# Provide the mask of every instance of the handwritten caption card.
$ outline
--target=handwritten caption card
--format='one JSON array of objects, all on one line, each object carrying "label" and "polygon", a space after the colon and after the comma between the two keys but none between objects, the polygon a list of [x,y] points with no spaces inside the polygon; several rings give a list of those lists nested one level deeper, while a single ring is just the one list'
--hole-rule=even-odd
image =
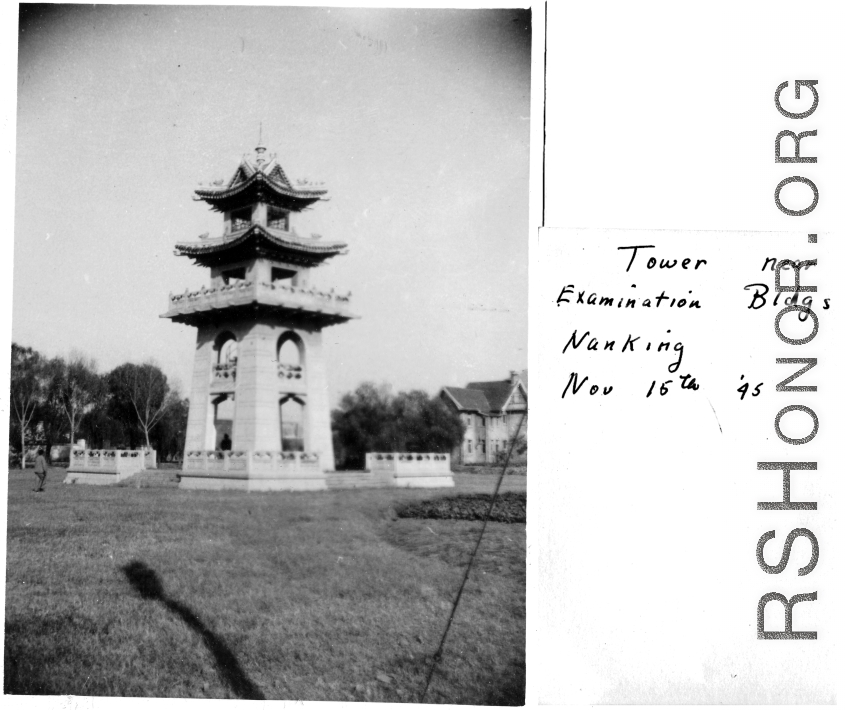
[{"label": "handwritten caption card", "polygon": [[832,391],[840,356],[837,335],[839,246],[830,234],[541,229],[537,250],[539,268],[531,286],[534,370],[533,424],[542,433],[533,440],[534,497],[539,517],[541,703],[832,702],[835,693],[833,659],[838,600],[832,593],[839,543],[834,532],[835,446],[845,435]]}]

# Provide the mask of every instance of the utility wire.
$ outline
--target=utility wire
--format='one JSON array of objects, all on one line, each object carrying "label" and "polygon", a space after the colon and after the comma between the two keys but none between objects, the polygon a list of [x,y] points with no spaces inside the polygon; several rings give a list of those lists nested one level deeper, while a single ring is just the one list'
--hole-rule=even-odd
[{"label": "utility wire", "polygon": [[500,489],[502,481],[511,458],[517,438],[526,419],[528,408],[528,397],[527,400],[527,410],[523,412],[520,422],[512,437],[508,453],[497,481],[496,486],[475,546],[468,561],[462,581],[455,599],[445,628],[429,669],[425,686],[421,694],[419,702],[423,704],[436,667],[441,659],[444,645],[450,629],[460,600],[471,570],[476,555],[479,548]]}]

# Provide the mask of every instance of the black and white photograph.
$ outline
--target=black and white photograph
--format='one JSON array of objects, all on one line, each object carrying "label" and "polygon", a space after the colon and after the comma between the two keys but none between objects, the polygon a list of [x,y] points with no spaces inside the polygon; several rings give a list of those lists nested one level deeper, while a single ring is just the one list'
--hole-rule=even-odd
[{"label": "black and white photograph", "polygon": [[847,87],[842,4],[833,0],[585,1],[420,3],[176,4],[20,4],[2,6],[4,197],[8,225],[2,291],[9,363],[0,368],[0,412],[8,421],[6,482],[3,701],[12,707],[84,710],[139,705],[341,703],[553,707],[727,705],[837,705],[844,697],[844,478],[839,445],[845,429],[843,262],[847,259]]},{"label": "black and white photograph", "polygon": [[101,5],[21,3],[16,9],[17,71],[14,80],[14,220],[9,272],[11,297],[4,662],[5,695],[524,705],[525,701],[528,411],[528,236],[531,222],[530,161],[534,20],[530,7],[379,8],[211,5]]}]

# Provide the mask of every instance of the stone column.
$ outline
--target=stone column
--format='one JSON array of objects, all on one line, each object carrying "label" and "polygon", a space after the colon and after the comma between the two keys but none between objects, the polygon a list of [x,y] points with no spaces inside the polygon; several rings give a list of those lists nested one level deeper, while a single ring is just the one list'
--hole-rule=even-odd
[{"label": "stone column", "polygon": [[306,349],[307,423],[306,428],[307,439],[305,443],[306,452],[318,453],[322,471],[335,471],[330,418],[328,387],[324,357],[322,347],[322,333],[318,331],[301,331]]},{"label": "stone column", "polygon": [[202,326],[198,328],[193,371],[190,392],[190,401],[185,444],[186,451],[197,450],[203,450],[207,448],[207,422],[209,417],[210,399],[210,389],[214,331],[211,326]]},{"label": "stone column", "polygon": [[233,425],[233,450],[280,451],[280,427],[279,423],[277,373],[274,334],[274,329],[266,323],[259,322],[248,326],[239,341],[236,386],[235,419]]}]

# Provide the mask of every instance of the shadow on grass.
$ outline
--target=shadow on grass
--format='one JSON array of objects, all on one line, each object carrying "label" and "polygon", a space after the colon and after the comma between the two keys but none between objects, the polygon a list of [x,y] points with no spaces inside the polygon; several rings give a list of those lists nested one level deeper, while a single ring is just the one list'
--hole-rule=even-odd
[{"label": "shadow on grass", "polygon": [[525,672],[525,666],[523,662],[514,662],[504,674],[499,685],[491,689],[485,701],[485,705],[498,706],[525,706],[525,687],[526,683]]},{"label": "shadow on grass", "polygon": [[256,685],[246,676],[234,654],[218,636],[208,629],[191,609],[178,601],[168,598],[156,573],[142,562],[134,561],[121,568],[129,582],[143,599],[161,602],[166,608],[181,618],[187,626],[199,634],[215,660],[219,676],[240,699],[263,700],[266,698]]},{"label": "shadow on grass", "polygon": [[[7,620],[5,626],[4,653],[4,677],[3,694],[28,695],[50,695],[67,694],[67,689],[62,687],[62,681],[55,678],[53,670],[60,660],[73,656],[75,649],[70,639],[82,636],[95,636],[103,630],[88,619],[65,615],[52,615],[48,617]],[[76,694],[84,694],[85,684],[74,688]]]}]

